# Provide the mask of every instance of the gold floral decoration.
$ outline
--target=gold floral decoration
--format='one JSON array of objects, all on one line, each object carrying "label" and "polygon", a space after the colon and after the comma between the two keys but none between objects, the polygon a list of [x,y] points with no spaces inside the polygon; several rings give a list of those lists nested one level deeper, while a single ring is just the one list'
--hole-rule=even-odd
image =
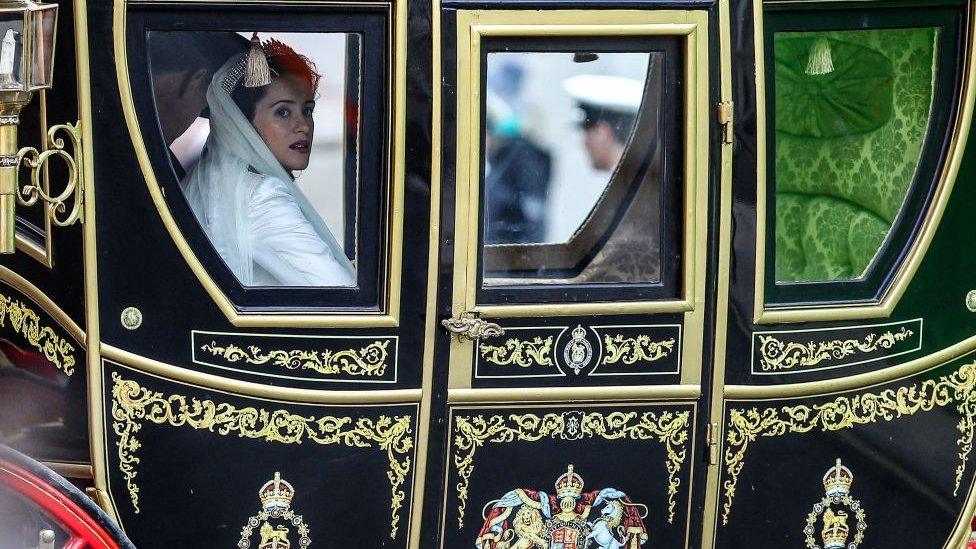
[{"label": "gold floral decoration", "polygon": [[768,408],[730,409],[724,456],[725,472],[722,487],[724,500],[722,518],[723,524],[727,524],[736,490],[738,478],[745,464],[745,456],[750,443],[761,437],[775,437],[793,433],[807,433],[819,428],[822,432],[835,431],[883,421],[888,421],[955,404],[961,417],[957,427],[961,434],[957,440],[959,463],[955,471],[955,485],[954,496],[958,493],[973,445],[976,428],[976,363],[962,365],[958,370],[940,378],[927,380],[919,384],[848,396],[840,396],[821,404],[785,406]]},{"label": "gold floral decoration", "polygon": [[544,337],[536,336],[530,340],[521,340],[517,338],[508,339],[503,345],[498,346],[482,343],[480,349],[482,359],[497,365],[510,365],[514,364],[523,367],[527,367],[535,365],[542,366],[554,366],[551,354],[553,341],[553,336]]},{"label": "gold floral decoration", "polygon": [[860,353],[868,353],[883,349],[890,349],[897,343],[905,340],[914,335],[913,331],[902,326],[898,332],[886,331],[881,334],[869,333],[863,339],[836,339],[827,341],[802,343],[798,342],[784,342],[772,336],[759,334],[760,346],[760,365],[763,371],[778,370],[787,370],[799,367],[810,367],[831,360],[837,360]]},{"label": "gold floral decoration", "polygon": [[654,341],[647,335],[639,335],[635,337],[626,337],[620,333],[613,336],[604,335],[604,346],[605,354],[601,364],[614,364],[620,362],[631,365],[639,361],[651,362],[659,360],[672,352],[676,341],[674,337],[663,341]]},{"label": "gold floral decoration", "polygon": [[123,379],[117,372],[113,372],[112,408],[113,430],[118,437],[116,442],[120,469],[136,514],[140,513],[139,502],[139,487],[136,481],[140,459],[136,454],[141,445],[137,435],[146,421],[159,425],[200,429],[225,436],[231,435],[281,444],[300,444],[306,440],[323,445],[341,444],[348,447],[368,448],[374,446],[386,452],[389,462],[388,478],[391,484],[391,539],[396,537],[401,508],[406,497],[403,487],[410,470],[413,442],[410,416],[380,416],[376,419],[327,416],[313,417],[298,415],[283,409],[270,410],[252,407],[239,408],[229,404],[151,391],[135,381]]},{"label": "gold floral decoration", "polygon": [[473,470],[476,450],[488,443],[534,442],[547,438],[559,438],[570,440],[589,438],[641,440],[657,440],[665,445],[667,450],[668,494],[668,523],[674,519],[680,482],[679,474],[687,455],[686,443],[689,439],[689,411],[637,412],[596,412],[568,411],[559,413],[494,415],[456,416],[454,443],[456,450],[453,462],[460,480],[456,486],[458,494],[458,528],[463,527],[464,513],[468,497],[468,487]]},{"label": "gold floral decoration", "polygon": [[200,349],[216,357],[220,357],[232,363],[243,362],[255,365],[270,364],[292,370],[309,370],[328,375],[343,373],[356,376],[369,376],[376,377],[384,375],[387,367],[388,347],[390,340],[373,341],[360,349],[332,350],[273,350],[265,351],[258,346],[252,345],[242,348],[233,344],[222,346],[213,341],[209,344],[204,344]]},{"label": "gold floral decoration", "polygon": [[46,359],[67,376],[71,376],[74,372],[74,366],[76,362],[74,355],[75,347],[66,339],[60,336],[50,327],[42,325],[38,314],[22,302],[0,293],[0,326],[5,326],[8,321],[13,329],[25,338],[29,344],[44,355]]}]

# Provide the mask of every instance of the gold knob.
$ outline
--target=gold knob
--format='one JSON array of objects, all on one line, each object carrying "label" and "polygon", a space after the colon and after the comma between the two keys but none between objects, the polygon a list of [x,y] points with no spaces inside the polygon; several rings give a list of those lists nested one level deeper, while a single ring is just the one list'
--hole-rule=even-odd
[{"label": "gold knob", "polygon": [[120,316],[121,322],[126,329],[133,330],[137,329],[141,326],[143,318],[141,312],[137,307],[125,307]]},{"label": "gold knob", "polygon": [[495,323],[484,320],[476,316],[473,313],[467,312],[462,314],[457,318],[449,318],[442,320],[441,324],[446,330],[461,339],[466,339],[471,341],[504,335],[504,329]]}]

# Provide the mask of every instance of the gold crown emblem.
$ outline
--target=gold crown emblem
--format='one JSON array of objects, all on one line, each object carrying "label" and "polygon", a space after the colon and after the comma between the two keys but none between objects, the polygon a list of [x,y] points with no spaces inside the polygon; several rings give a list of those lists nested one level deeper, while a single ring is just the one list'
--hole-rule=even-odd
[{"label": "gold crown emblem", "polygon": [[279,472],[275,472],[274,479],[269,481],[262,486],[259,491],[259,496],[263,510],[268,511],[279,510],[283,511],[288,509],[294,494],[294,489],[292,485],[286,481],[282,479]]},{"label": "gold crown emblem", "polygon": [[585,339],[586,335],[586,330],[579,324],[571,333],[573,340]]},{"label": "gold crown emblem", "polygon": [[571,497],[577,500],[581,495],[584,485],[583,479],[577,474],[574,471],[573,465],[569,464],[566,472],[557,479],[555,483],[556,493],[558,499],[562,499],[565,497]]},{"label": "gold crown emblem", "polygon": [[827,496],[833,497],[836,496],[843,496],[849,494],[850,488],[853,482],[853,475],[849,469],[841,464],[841,459],[837,458],[835,466],[829,469],[823,477],[823,483]]},{"label": "gold crown emblem", "polygon": [[824,542],[824,549],[844,549],[849,532],[847,524],[847,514],[839,510],[836,516],[829,507],[824,514],[824,528],[822,534],[822,538]]}]

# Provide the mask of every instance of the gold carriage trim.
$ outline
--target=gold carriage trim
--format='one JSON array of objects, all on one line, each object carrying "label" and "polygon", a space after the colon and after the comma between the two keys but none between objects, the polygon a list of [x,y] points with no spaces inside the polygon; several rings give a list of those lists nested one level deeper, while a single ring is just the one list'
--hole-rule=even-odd
[{"label": "gold carriage trim", "polygon": [[391,484],[391,539],[396,537],[405,494],[403,487],[410,470],[413,445],[410,416],[380,416],[376,419],[327,416],[302,416],[283,409],[272,410],[252,407],[238,408],[230,404],[150,391],[135,381],[123,379],[117,372],[113,372],[112,407],[113,429],[118,438],[116,442],[120,471],[124,479],[135,513],[139,513],[139,487],[136,481],[137,467],[141,460],[136,454],[141,445],[137,435],[146,421],[157,424],[205,430],[223,436],[233,435],[283,444],[300,444],[306,440],[323,445],[341,444],[348,447],[375,447],[386,452],[389,462],[388,478]]},{"label": "gold carriage trim", "polygon": [[544,337],[536,336],[530,340],[523,340],[516,338],[509,339],[502,345],[493,345],[482,343],[479,348],[482,360],[501,366],[516,365],[521,367],[540,366],[555,366],[552,357],[553,336]]},{"label": "gold carriage trim", "polygon": [[58,335],[52,327],[42,325],[39,315],[32,309],[19,300],[0,293],[0,326],[5,326],[8,321],[11,327],[58,369],[68,376],[73,375],[76,362],[74,355],[75,347],[65,338]]},{"label": "gold carriage trim", "polygon": [[635,337],[626,337],[620,333],[615,335],[604,335],[604,347],[605,353],[601,364],[607,365],[622,362],[630,366],[640,361],[647,362],[656,361],[669,355],[673,350],[676,340],[672,338],[662,341],[652,341],[648,335],[639,335]]},{"label": "gold carriage trim", "polygon": [[668,522],[672,523],[674,519],[680,482],[679,474],[687,455],[690,411],[636,412],[597,412],[567,411],[562,413],[496,415],[456,416],[453,464],[461,481],[456,485],[458,496],[458,528],[462,528],[476,450],[488,443],[534,442],[547,438],[560,438],[570,440],[596,437],[606,440],[656,440],[664,444],[667,450],[668,492]]},{"label": "gold carriage trim", "polygon": [[233,344],[222,346],[213,341],[200,347],[203,351],[232,363],[242,362],[254,365],[269,364],[291,370],[310,370],[327,375],[334,375],[342,373],[354,376],[379,377],[385,374],[387,366],[389,340],[373,341],[362,348],[335,351],[326,349],[321,351],[300,349],[286,350],[275,349],[266,351],[254,345],[243,348]]},{"label": "gold carriage trim", "polygon": [[900,330],[893,332],[889,330],[879,334],[870,332],[862,339],[838,339],[816,342],[811,341],[806,343],[794,342],[785,342],[770,335],[758,335],[760,343],[759,350],[760,357],[759,364],[763,371],[777,371],[816,366],[824,361],[838,360],[861,353],[869,353],[884,349],[890,349],[896,344],[913,336],[914,332],[902,326]]},{"label": "gold carriage trim", "polygon": [[750,442],[756,441],[758,437],[775,437],[793,433],[807,433],[819,427],[822,432],[836,431],[881,421],[885,422],[955,404],[961,417],[957,427],[961,434],[957,440],[959,464],[956,469],[954,495],[958,493],[973,445],[976,428],[976,362],[961,366],[958,370],[940,378],[927,380],[918,384],[849,396],[840,396],[831,401],[811,406],[803,405],[764,408],[730,409],[724,456],[725,470],[722,486],[724,500],[722,518],[723,525],[728,523],[739,475],[745,464],[745,456]]}]

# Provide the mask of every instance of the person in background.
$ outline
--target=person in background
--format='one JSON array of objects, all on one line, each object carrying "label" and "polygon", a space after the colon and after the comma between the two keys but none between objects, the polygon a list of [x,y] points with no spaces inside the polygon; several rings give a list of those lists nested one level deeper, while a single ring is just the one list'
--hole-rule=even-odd
[{"label": "person in background", "polygon": [[[247,51],[248,41],[237,33],[229,32],[186,32],[152,31],[149,36],[149,59],[156,110],[165,143],[169,147],[189,128],[207,106],[206,92],[214,74],[230,57]],[[182,180],[186,169],[170,150],[171,161],[178,177]]]},{"label": "person in background", "polygon": [[551,175],[551,154],[522,134],[518,118],[499,96],[489,91],[486,99],[485,166],[485,244],[544,243],[547,226],[547,201]]},{"label": "person in background", "polygon": [[564,83],[564,89],[576,101],[578,108],[578,121],[584,133],[584,145],[593,168],[599,171],[611,171],[616,168],[622,156],[633,129],[644,92],[644,84],[640,81],[624,77],[600,75],[578,75],[568,78]]}]

